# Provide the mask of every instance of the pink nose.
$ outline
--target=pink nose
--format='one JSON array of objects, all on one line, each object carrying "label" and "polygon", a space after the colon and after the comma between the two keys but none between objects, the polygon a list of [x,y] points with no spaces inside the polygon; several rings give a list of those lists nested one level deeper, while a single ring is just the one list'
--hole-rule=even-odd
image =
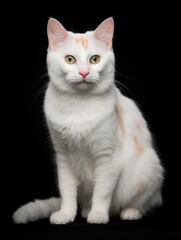
[{"label": "pink nose", "polygon": [[85,72],[83,71],[78,73],[83,77],[83,79],[87,78],[85,77],[90,73],[86,71]]}]

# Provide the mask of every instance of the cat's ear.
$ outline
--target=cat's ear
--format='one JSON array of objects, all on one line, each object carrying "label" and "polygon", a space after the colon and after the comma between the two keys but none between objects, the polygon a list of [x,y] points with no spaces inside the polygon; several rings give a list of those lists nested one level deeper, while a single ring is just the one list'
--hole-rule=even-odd
[{"label": "cat's ear", "polygon": [[60,22],[53,18],[50,18],[48,22],[47,29],[47,33],[48,37],[49,45],[52,50],[56,50],[57,44],[64,41],[68,38],[68,33],[64,27],[60,24]]},{"label": "cat's ear", "polygon": [[102,42],[106,43],[108,49],[109,47],[110,49],[112,42],[112,41],[114,30],[114,21],[112,17],[111,17],[105,20],[98,26],[94,32],[94,37],[98,40],[102,41]]}]

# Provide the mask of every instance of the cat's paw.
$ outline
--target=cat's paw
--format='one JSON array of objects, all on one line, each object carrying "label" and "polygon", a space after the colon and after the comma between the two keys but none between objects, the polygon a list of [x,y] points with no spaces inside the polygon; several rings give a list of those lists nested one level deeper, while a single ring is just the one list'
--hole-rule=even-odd
[{"label": "cat's paw", "polygon": [[132,208],[126,208],[122,210],[120,214],[120,218],[123,220],[136,220],[141,219],[142,215],[138,209]]},{"label": "cat's paw", "polygon": [[88,223],[100,224],[104,224],[108,222],[109,220],[108,214],[102,211],[98,210],[91,210],[88,215],[87,220]]},{"label": "cat's paw", "polygon": [[75,217],[75,214],[68,214],[62,211],[58,211],[54,213],[53,213],[50,218],[50,223],[55,224],[66,224],[74,221]]}]

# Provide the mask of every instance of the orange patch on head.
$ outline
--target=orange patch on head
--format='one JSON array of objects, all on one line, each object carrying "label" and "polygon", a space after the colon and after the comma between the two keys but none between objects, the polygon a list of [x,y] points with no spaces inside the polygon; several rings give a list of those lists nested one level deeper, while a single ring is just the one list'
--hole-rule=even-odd
[{"label": "orange patch on head", "polygon": [[122,116],[122,109],[123,108],[119,107],[120,108],[116,107],[116,112],[118,117],[119,123],[121,129],[123,134],[125,135],[125,129]]},{"label": "orange patch on head", "polygon": [[83,48],[87,49],[88,44],[88,40],[87,39],[83,37],[78,37],[80,38],[76,38],[76,43],[79,44],[79,43],[82,44]]}]

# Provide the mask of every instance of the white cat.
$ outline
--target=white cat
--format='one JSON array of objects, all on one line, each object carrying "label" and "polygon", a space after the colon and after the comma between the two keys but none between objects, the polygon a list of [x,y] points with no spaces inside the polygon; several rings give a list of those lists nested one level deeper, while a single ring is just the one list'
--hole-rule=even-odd
[{"label": "white cat", "polygon": [[126,220],[139,219],[152,208],[162,204],[161,190],[163,179],[163,169],[152,144],[151,136],[144,119],[138,108],[133,101],[121,94],[114,84],[115,59],[112,47],[112,42],[114,27],[113,19],[109,18],[102,22],[95,31],[90,31],[83,34],[77,34],[67,31],[57,20],[50,18],[47,29],[49,44],[47,59],[48,71],[50,79],[44,102],[44,109],[52,141],[55,149],[58,172],[58,179],[61,198],[51,198],[47,200],[37,200],[21,207],[14,213],[13,218],[16,223],[23,223],[50,216],[50,222],[54,224],[65,224],[74,221],[79,203],[82,217],[87,218],[87,223],[107,223],[110,216],[117,215]]}]

